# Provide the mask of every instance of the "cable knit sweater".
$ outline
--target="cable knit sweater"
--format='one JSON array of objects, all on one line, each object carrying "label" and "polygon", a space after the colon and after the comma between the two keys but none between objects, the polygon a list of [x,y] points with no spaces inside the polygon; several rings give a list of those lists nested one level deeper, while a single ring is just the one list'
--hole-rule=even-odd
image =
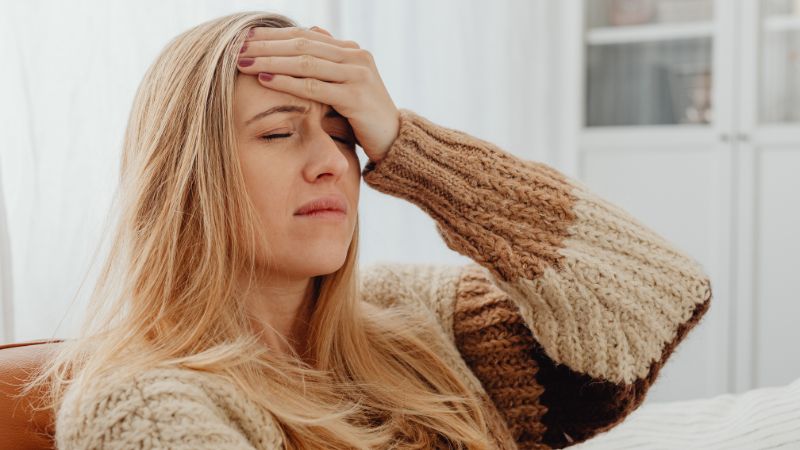
[{"label": "cable knit sweater", "polygon": [[[616,425],[638,407],[671,353],[708,309],[711,296],[710,280],[700,264],[623,210],[594,194],[584,185],[545,164],[519,159],[494,145],[460,131],[439,126],[409,110],[401,109],[399,135],[382,161],[369,161],[361,172],[366,183],[377,191],[408,200],[430,215],[447,246],[475,261],[466,265],[377,263],[361,269],[360,287],[364,302],[385,307],[404,304],[436,317],[448,345],[443,355],[472,391],[488,404],[490,428],[500,448],[541,449],[560,448],[586,440]],[[124,378],[99,381],[79,404],[69,390],[56,416],[56,442],[59,449],[271,449],[283,446],[274,420],[229,386],[211,376],[180,369],[155,369]]]}]

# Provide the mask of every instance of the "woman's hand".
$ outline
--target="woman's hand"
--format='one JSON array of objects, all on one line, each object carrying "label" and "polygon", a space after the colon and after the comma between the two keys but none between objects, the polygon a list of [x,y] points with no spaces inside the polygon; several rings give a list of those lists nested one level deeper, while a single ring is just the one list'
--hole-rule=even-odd
[{"label": "woman's hand", "polygon": [[295,27],[283,28],[253,27],[240,51],[239,70],[246,74],[256,75],[263,86],[329,105],[348,120],[353,129],[355,137],[369,159],[378,163],[385,156],[399,132],[399,112],[382,82],[371,53],[361,48],[354,42],[335,39],[326,31],[318,27],[312,27],[313,31]]}]

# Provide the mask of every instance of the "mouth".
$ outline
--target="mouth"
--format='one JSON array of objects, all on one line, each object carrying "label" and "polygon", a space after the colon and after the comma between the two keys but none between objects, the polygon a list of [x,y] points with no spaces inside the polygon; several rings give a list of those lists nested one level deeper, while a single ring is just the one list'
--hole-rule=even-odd
[{"label": "mouth", "polygon": [[342,211],[338,210],[316,210],[309,213],[296,215],[297,217],[302,218],[309,218],[332,219],[342,219],[346,218],[346,213]]},{"label": "mouth", "polygon": [[347,213],[347,203],[341,195],[330,195],[314,199],[306,203],[296,210],[294,216],[313,217],[345,217]]}]

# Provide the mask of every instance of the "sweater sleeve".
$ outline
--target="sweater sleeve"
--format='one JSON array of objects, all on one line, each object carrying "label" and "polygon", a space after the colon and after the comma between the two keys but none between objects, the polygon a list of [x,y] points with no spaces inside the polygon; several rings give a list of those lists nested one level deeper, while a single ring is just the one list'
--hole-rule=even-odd
[{"label": "sweater sleeve", "polygon": [[639,406],[670,354],[707,311],[711,296],[710,279],[700,264],[621,208],[598,196],[578,181],[545,164],[520,159],[490,143],[457,130],[439,126],[412,111],[401,108],[399,135],[382,161],[368,161],[362,172],[364,182],[378,191],[410,201],[431,216],[447,246],[475,261],[461,268],[452,298],[440,298],[447,307],[432,305],[454,337],[459,352],[495,404],[520,448],[561,448],[581,442],[616,425]]},{"label": "sweater sleeve", "polygon": [[[223,393],[217,387],[198,381],[197,376],[178,369],[155,369],[135,376],[103,380],[95,384],[78,398],[76,389],[68,389],[56,418],[55,442],[59,450],[147,449],[256,450],[248,437],[257,436],[260,443],[278,442],[251,433],[260,417],[252,410],[248,411],[252,424],[236,422],[237,414],[231,414],[227,404],[237,398],[235,392]],[[257,448],[279,448],[270,446]]]}]

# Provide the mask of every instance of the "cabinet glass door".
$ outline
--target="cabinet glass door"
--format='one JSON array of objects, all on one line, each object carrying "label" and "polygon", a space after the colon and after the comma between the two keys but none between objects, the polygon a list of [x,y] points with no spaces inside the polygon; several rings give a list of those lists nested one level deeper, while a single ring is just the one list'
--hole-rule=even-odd
[{"label": "cabinet glass door", "polygon": [[585,127],[708,124],[712,122],[713,45],[714,31],[712,0],[584,0],[586,32]]},{"label": "cabinet glass door", "polygon": [[761,123],[770,124],[800,124],[800,0],[762,0],[760,6],[761,14],[760,65],[759,88],[760,92],[759,117]]}]

